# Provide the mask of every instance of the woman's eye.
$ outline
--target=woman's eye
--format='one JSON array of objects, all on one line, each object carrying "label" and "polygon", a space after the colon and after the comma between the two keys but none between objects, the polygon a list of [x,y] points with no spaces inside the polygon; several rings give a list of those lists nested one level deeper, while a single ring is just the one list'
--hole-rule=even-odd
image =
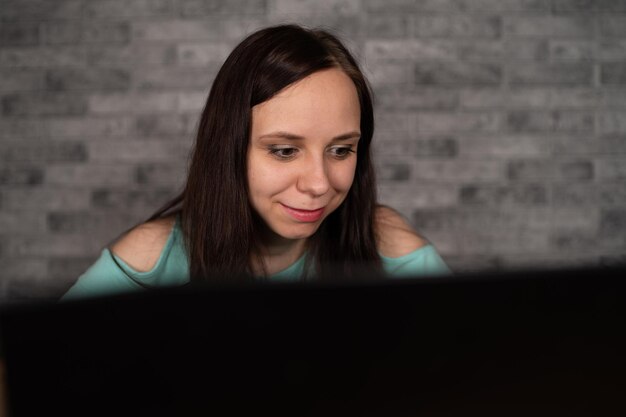
[{"label": "woman's eye", "polygon": [[335,157],[344,158],[348,156],[350,155],[348,154],[355,153],[353,149],[349,147],[341,147],[337,148],[333,148],[332,151]]},{"label": "woman's eye", "polygon": [[270,154],[280,159],[289,159],[293,157],[297,151],[297,149],[295,148],[270,148]]}]

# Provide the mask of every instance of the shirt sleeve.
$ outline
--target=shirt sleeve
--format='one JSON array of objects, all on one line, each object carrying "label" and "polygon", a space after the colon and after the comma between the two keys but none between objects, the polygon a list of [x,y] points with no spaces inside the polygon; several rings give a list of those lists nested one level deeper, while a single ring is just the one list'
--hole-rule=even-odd
[{"label": "shirt sleeve", "polygon": [[438,253],[433,245],[429,244],[418,249],[406,255],[396,258],[390,258],[382,256],[383,264],[386,271],[393,278],[405,278],[429,276],[435,276],[452,275],[452,272]]},{"label": "shirt sleeve", "polygon": [[104,249],[95,263],[81,275],[73,286],[61,297],[61,301],[118,294],[139,290],[144,288],[134,281],[115,261],[112,254],[108,249]]}]

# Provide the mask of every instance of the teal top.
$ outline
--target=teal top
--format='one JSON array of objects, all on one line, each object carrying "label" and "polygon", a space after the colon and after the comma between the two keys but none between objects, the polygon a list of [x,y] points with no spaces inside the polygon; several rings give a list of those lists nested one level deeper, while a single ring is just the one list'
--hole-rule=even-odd
[{"label": "teal top", "polygon": [[[150,271],[144,272],[138,272],[128,265],[121,259],[105,248],[98,259],[77,281],[63,296],[62,300],[75,299],[94,296],[103,296],[139,290],[154,287],[177,286],[184,285],[190,281],[188,261],[184,247],[180,226],[177,220],[156,263]],[[450,274],[450,271],[433,246],[428,244],[404,256],[393,258],[381,256],[383,268],[390,277],[408,277],[442,275]],[[269,276],[269,281],[274,282],[296,281],[304,274],[305,254],[294,263],[285,269]]]}]

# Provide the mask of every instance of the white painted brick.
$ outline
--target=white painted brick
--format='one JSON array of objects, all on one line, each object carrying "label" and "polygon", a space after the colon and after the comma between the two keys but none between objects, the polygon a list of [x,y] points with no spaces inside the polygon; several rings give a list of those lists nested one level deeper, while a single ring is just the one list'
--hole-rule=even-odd
[{"label": "white painted brick", "polygon": [[193,17],[204,16],[227,15],[231,14],[240,15],[249,15],[247,14],[257,15],[265,13],[267,8],[267,0],[224,0],[220,1],[194,0],[182,0],[180,7],[183,16]]},{"label": "white painted brick", "polygon": [[127,136],[132,130],[134,120],[129,116],[113,116],[109,117],[97,117],[51,118],[42,120],[42,135],[53,138],[82,138],[80,139],[111,137],[118,137]]},{"label": "white painted brick", "polygon": [[498,38],[501,34],[501,20],[498,16],[466,15],[438,14],[440,15],[422,15],[412,16],[410,24],[412,34],[417,37],[443,37],[474,38]]},{"label": "white painted brick", "polygon": [[33,234],[44,233],[46,230],[45,214],[37,210],[26,210],[22,209],[16,210],[10,210],[2,209],[0,212],[0,230],[5,234]]},{"label": "white painted brick", "polygon": [[504,165],[501,161],[489,160],[456,160],[446,161],[427,160],[414,163],[413,170],[413,176],[415,183],[421,183],[421,181],[446,181],[453,182],[476,181],[496,181],[505,177]]},{"label": "white painted brick", "polygon": [[43,87],[43,71],[35,69],[23,70],[18,71],[10,69],[0,69],[0,93],[8,92],[27,91],[32,91],[41,90]]},{"label": "white painted brick", "polygon": [[133,183],[134,175],[133,165],[129,164],[109,163],[94,163],[103,159],[99,155],[90,153],[90,160],[94,162],[82,164],[61,164],[47,166],[45,172],[46,183],[56,187],[79,186],[88,186],[123,185],[128,186]]},{"label": "white painted brick", "polygon": [[268,11],[272,14],[309,14],[313,9],[316,13],[325,14],[336,14],[353,15],[359,13],[361,9],[361,0],[300,0],[296,1],[288,0],[269,0]]},{"label": "white painted brick", "polygon": [[198,119],[199,121],[200,113],[204,107],[209,93],[208,90],[201,92],[189,92],[179,93],[178,99],[179,101],[179,111],[189,113],[195,114],[194,113],[198,114]]},{"label": "white painted brick", "polygon": [[0,18],[9,19],[64,19],[79,18],[82,14],[83,0],[59,0],[52,2],[45,0],[4,0],[0,12]]},{"label": "white painted brick", "polygon": [[[0,270],[2,270],[2,277],[0,284],[9,283],[9,277],[13,280],[34,280],[32,279],[43,280],[46,276],[47,266],[46,259],[42,257],[16,257],[14,258],[8,258],[0,259]],[[5,301],[12,301],[10,299]]]},{"label": "white painted brick", "polygon": [[[626,181],[626,156],[621,158],[603,158],[594,160],[598,180],[603,182],[608,181]],[[626,188],[626,182],[625,183],[624,182]]]},{"label": "white painted brick", "polygon": [[213,17],[205,19],[187,19],[137,20],[132,22],[131,36],[134,41],[166,41],[211,40],[211,41],[230,40],[233,42],[238,42],[249,33],[263,26],[263,22],[262,18],[250,17],[225,17],[221,18]]},{"label": "white painted brick", "polygon": [[520,16],[512,15],[505,17],[504,25],[504,32],[510,36],[525,37],[553,37],[586,38],[593,36],[594,28],[593,20],[584,15],[568,16]]},{"label": "white painted brick", "polygon": [[88,151],[91,162],[106,165],[106,164],[152,162],[174,162],[186,160],[190,149],[188,144],[178,140],[156,139],[152,140],[144,139],[127,140],[93,141],[88,144]]},{"label": "white painted brick", "polygon": [[483,87],[482,88],[464,88],[460,90],[460,106],[468,108],[475,109],[486,108],[484,109],[505,107],[512,108],[544,108],[549,106],[550,92],[544,88],[514,88],[508,89]]},{"label": "white painted brick", "polygon": [[95,114],[126,114],[133,113],[137,114],[150,113],[164,113],[175,112],[178,108],[178,96],[175,92],[169,93],[156,92],[154,93],[136,93],[132,94],[118,93],[97,93],[90,96],[88,103],[90,113]]},{"label": "white painted brick", "polygon": [[603,134],[618,133],[626,133],[626,114],[622,111],[606,111],[599,114],[598,117],[598,127],[599,133]]},{"label": "white painted brick", "polygon": [[421,112],[417,113],[412,121],[411,131],[416,132],[492,132],[500,130],[502,123],[502,116],[499,112],[489,111],[483,112],[471,112],[456,113],[446,112]]},{"label": "white painted brick", "polygon": [[505,134],[495,135],[487,134],[485,135],[467,136],[459,139],[459,156],[464,157],[476,158],[495,157],[499,158],[526,157],[530,156],[537,157],[544,157],[550,154],[552,148],[552,144],[548,136],[525,134]]},{"label": "white painted brick", "polygon": [[177,11],[177,0],[99,0],[97,1],[89,1],[84,4],[84,13],[87,18],[102,18],[106,19],[111,18],[151,18],[169,16],[173,16]]},{"label": "white painted brick", "polygon": [[[9,211],[22,210],[37,210],[41,211],[65,209],[70,210],[78,210],[90,208],[90,190],[83,187],[77,187],[77,181],[65,183],[63,177],[59,176],[60,181],[56,181],[59,185],[53,186],[54,180],[49,181],[50,185],[46,185],[42,187],[30,187],[26,188],[20,187],[3,188],[1,192],[2,198],[2,208]],[[49,174],[54,177],[54,171]],[[106,182],[98,182],[98,184],[102,184]]]},{"label": "white painted brick", "polygon": [[23,48],[14,47],[10,48],[0,48],[0,67],[14,68],[33,67],[41,68],[52,67],[67,67],[78,66],[87,64],[87,52],[84,46],[72,46],[45,47]]},{"label": "white painted brick", "polygon": [[454,184],[439,182],[434,183],[402,185],[386,184],[379,186],[378,194],[381,203],[388,204],[392,207],[429,208],[454,207],[458,202],[458,187]]},{"label": "white painted brick", "polygon": [[11,236],[7,239],[6,246],[6,255],[9,257],[47,257],[70,256],[93,256],[101,251],[108,242],[116,236],[120,231],[113,231],[101,236],[96,237],[85,233],[70,235],[52,235],[48,234],[26,235],[19,235]]},{"label": "white painted brick", "polygon": [[450,60],[455,59],[458,55],[457,43],[448,41],[431,41],[413,39],[409,40],[376,40],[366,41],[365,46],[365,56],[366,62],[373,60],[409,60],[418,62],[424,60]]}]

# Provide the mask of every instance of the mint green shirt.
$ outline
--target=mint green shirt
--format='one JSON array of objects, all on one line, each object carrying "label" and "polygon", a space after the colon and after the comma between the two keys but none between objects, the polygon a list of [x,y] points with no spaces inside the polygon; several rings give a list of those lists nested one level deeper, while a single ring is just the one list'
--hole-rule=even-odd
[{"label": "mint green shirt", "polygon": [[[184,247],[180,226],[177,220],[155,265],[150,271],[140,272],[135,270],[107,249],[103,250],[99,258],[77,281],[62,298],[62,300],[75,299],[93,296],[103,296],[140,290],[153,287],[180,286],[190,282],[188,261]],[[392,277],[406,277],[444,275],[450,274],[450,270],[432,245],[428,244],[404,256],[393,258],[381,256],[384,270]],[[296,281],[302,276],[304,269],[305,255],[285,269],[269,276],[269,281],[276,282]]]}]

